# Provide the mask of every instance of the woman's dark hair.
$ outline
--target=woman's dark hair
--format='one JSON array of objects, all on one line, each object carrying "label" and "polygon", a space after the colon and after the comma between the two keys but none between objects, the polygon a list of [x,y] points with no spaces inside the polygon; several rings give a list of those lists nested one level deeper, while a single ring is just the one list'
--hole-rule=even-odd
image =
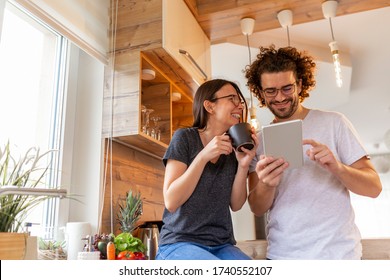
[{"label": "woman's dark hair", "polygon": [[297,81],[301,80],[302,84],[302,89],[299,95],[300,102],[303,102],[305,98],[309,97],[309,91],[315,87],[315,82],[314,73],[316,65],[312,57],[309,56],[293,47],[285,47],[277,49],[272,45],[269,47],[260,47],[260,52],[257,56],[257,58],[251,65],[247,65],[245,69],[245,76],[248,80],[247,85],[252,93],[260,100],[260,107],[265,106],[265,101],[261,94],[262,87],[261,82],[261,75],[264,73],[272,73],[289,71],[293,71],[294,74]]},{"label": "woman's dark hair", "polygon": [[196,127],[200,129],[205,129],[207,125],[207,122],[209,118],[209,114],[204,107],[203,104],[205,100],[212,100],[216,98],[215,93],[221,89],[221,88],[227,84],[229,84],[233,86],[240,97],[244,103],[244,107],[242,119],[246,122],[247,114],[247,106],[245,98],[241,92],[237,84],[231,81],[226,80],[222,79],[212,79],[214,80],[207,81],[200,86],[196,92],[194,97],[193,108],[193,116],[194,118],[193,127]]}]

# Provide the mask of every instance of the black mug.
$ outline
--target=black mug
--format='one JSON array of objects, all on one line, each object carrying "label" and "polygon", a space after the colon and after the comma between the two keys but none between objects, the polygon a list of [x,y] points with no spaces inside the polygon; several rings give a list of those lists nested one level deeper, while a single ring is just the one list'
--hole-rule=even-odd
[{"label": "black mug", "polygon": [[249,150],[253,149],[254,145],[254,141],[251,136],[252,134],[251,125],[248,123],[239,123],[230,127],[227,133],[230,137],[231,138],[233,147],[239,151],[240,152],[242,152],[242,147],[243,147]]}]

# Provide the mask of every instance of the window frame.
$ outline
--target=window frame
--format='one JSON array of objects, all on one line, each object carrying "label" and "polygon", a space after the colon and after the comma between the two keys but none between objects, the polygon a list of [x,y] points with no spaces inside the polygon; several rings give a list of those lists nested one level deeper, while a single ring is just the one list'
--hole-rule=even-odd
[{"label": "window frame", "polygon": [[[38,30],[42,30],[42,36],[45,37],[45,34],[49,33],[54,36],[48,40],[48,44],[45,43],[43,48],[52,43],[51,40],[55,39],[55,45],[51,62],[49,67],[41,67],[45,69],[41,74],[41,80],[45,79],[42,75],[48,75],[52,74],[51,86],[47,91],[52,95],[50,112],[51,116],[45,122],[50,122],[48,131],[44,130],[49,133],[47,147],[39,147],[41,151],[55,150],[47,158],[49,166],[46,178],[45,187],[58,187],[61,183],[61,177],[63,150],[63,131],[65,116],[66,82],[68,67],[68,54],[69,42],[67,39],[41,20],[13,1],[3,1],[0,4],[1,14],[0,37],[3,32],[4,25],[3,23],[5,11],[9,12],[16,16]],[[47,200],[35,209],[35,216],[42,216],[39,223],[40,233],[34,232],[37,235],[51,239],[55,238],[56,233],[54,229],[58,228],[59,203],[59,199],[53,198]],[[33,225],[38,222],[32,213]],[[37,146],[33,143],[29,143],[28,146]],[[39,88],[42,88],[41,82],[39,82]],[[39,99],[45,99],[44,94]],[[28,217],[24,222],[29,222]],[[48,137],[43,135],[37,137]],[[55,73],[50,73],[52,69]],[[37,102],[41,104],[45,102]],[[41,210],[41,214],[37,213]],[[33,230],[30,227],[29,231]]]}]

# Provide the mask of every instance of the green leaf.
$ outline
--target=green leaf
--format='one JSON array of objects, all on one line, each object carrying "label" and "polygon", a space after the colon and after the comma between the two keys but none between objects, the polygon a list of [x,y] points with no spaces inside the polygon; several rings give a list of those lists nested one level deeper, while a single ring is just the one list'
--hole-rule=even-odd
[{"label": "green leaf", "polygon": [[135,237],[133,237],[131,233],[125,232],[120,233],[122,234],[117,235],[114,239],[114,243],[116,248],[117,254],[122,251],[129,250],[127,251],[138,252],[144,252],[145,250],[144,244],[142,242],[139,238]]}]

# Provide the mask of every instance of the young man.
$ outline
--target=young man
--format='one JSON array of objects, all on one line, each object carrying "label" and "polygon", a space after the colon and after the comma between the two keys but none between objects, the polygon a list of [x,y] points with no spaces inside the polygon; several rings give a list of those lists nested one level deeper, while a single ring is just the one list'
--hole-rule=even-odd
[{"label": "young man", "polygon": [[272,45],[268,48],[261,47],[256,60],[245,70],[249,88],[260,101],[262,107],[267,107],[274,115],[273,123],[299,119],[303,120],[303,147],[305,155],[303,167],[294,169],[288,168],[289,164],[282,158],[275,158],[264,155],[261,143],[256,150],[260,160],[253,159],[249,172],[249,204],[254,214],[260,216],[267,212],[267,235],[268,243],[267,258],[272,259],[360,259],[362,255],[361,238],[359,231],[354,221],[354,214],[350,201],[350,191],[363,196],[376,197],[380,194],[382,187],[378,176],[357,136],[350,122],[340,113],[305,108],[301,103],[309,96],[309,92],[315,85],[314,74],[315,64],[312,58],[292,47],[288,47],[277,49]]}]

